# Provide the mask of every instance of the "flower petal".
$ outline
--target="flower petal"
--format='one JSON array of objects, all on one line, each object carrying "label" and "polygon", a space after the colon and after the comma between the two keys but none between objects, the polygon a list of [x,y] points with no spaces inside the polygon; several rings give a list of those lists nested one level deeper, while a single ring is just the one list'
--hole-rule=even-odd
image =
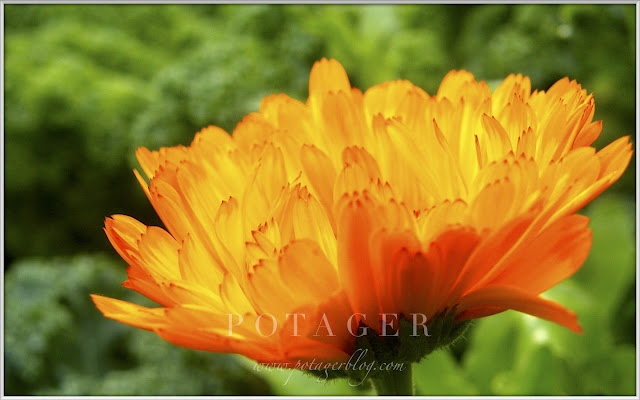
[{"label": "flower petal", "polygon": [[573,215],[562,218],[542,232],[525,246],[520,247],[512,256],[504,270],[489,282],[486,286],[505,286],[516,287],[533,294],[540,294],[575,273],[585,261],[591,246],[591,240],[590,231],[587,227],[589,220],[585,216]]},{"label": "flower petal", "polygon": [[337,92],[342,91],[348,93],[351,89],[351,87],[346,72],[340,63],[333,59],[328,60],[324,57],[322,60],[315,63],[311,71],[309,82],[309,97],[330,92]]},{"label": "flower petal", "polygon": [[560,324],[577,333],[582,333],[582,330],[577,321],[577,316],[569,310],[552,301],[538,297],[513,287],[492,286],[488,286],[465,295],[459,302],[457,320],[463,320],[482,317],[494,314],[500,310],[509,309],[515,310]]}]

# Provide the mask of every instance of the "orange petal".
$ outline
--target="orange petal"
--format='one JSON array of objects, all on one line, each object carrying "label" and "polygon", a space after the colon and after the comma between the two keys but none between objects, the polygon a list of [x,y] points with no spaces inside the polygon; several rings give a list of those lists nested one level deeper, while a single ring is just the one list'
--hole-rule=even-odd
[{"label": "orange petal", "polygon": [[333,188],[337,174],[330,158],[322,151],[312,145],[304,145],[300,151],[300,158],[304,172],[308,179],[314,192],[326,211],[333,229],[335,230],[335,220],[332,213],[333,199]]},{"label": "orange petal", "polygon": [[[290,315],[282,326],[280,334],[283,349],[289,358],[299,357],[306,358],[313,355],[316,350],[316,355],[323,358],[335,357],[341,360],[346,354],[350,354],[354,351],[358,325],[356,317],[351,318],[353,314],[348,301],[343,291],[331,296],[325,296],[321,302],[298,309],[293,312],[298,316]],[[348,327],[350,321],[352,325]]]},{"label": "orange petal", "polygon": [[405,80],[386,82],[372,87],[364,93],[364,104],[368,117],[369,122],[375,116],[379,114],[388,119],[394,117],[400,118],[407,126],[413,128],[425,123],[425,113],[426,101],[429,97],[426,92],[422,89]]},{"label": "orange petal", "polygon": [[582,330],[577,320],[577,316],[571,311],[552,301],[531,294],[514,287],[488,286],[468,294],[463,297],[458,304],[458,314],[456,319],[463,320],[482,317],[494,314],[501,308],[515,310],[560,324],[577,333],[582,333]]},{"label": "orange petal", "polygon": [[178,240],[183,240],[189,232],[193,231],[190,220],[186,214],[187,210],[185,205],[178,191],[168,183],[158,178],[155,178],[150,181],[149,191],[152,203],[161,220],[174,237]]},{"label": "orange petal", "polygon": [[300,240],[291,243],[283,249],[282,254],[274,256],[273,258],[261,260],[259,264],[254,267],[248,279],[252,299],[261,312],[267,312],[271,314],[279,321],[286,321],[286,314],[291,312],[300,307],[310,304],[318,304],[339,289],[337,274],[334,266],[330,263],[317,243],[310,240]]},{"label": "orange petal", "polygon": [[444,307],[449,307],[456,299],[452,299],[452,289],[466,265],[471,254],[474,254],[478,245],[480,238],[476,232],[468,228],[459,228],[446,231],[438,236],[433,242],[437,248],[440,255],[441,265],[442,270],[439,273],[439,281],[437,289],[437,301],[435,311],[442,311]]},{"label": "orange petal", "polygon": [[178,251],[180,247],[173,237],[163,229],[158,227],[147,227],[146,231],[141,237],[139,245],[140,256],[144,263],[146,271],[156,278],[156,280],[175,280],[180,279],[180,271],[178,261]]},{"label": "orange petal", "polygon": [[464,70],[457,71],[453,70],[445,75],[439,87],[437,94],[437,99],[448,98],[452,103],[457,103],[463,96],[469,92],[467,89],[476,84],[473,74]]},{"label": "orange petal", "polygon": [[260,146],[264,143],[270,141],[275,131],[275,129],[272,123],[265,119],[263,115],[256,113],[250,113],[244,117],[240,123],[238,124],[233,132],[233,138],[241,149],[246,152],[249,152],[253,146]]},{"label": "orange petal", "polygon": [[235,198],[229,198],[228,201],[223,201],[218,209],[215,219],[214,227],[215,235],[211,235],[210,238],[214,254],[220,259],[219,263],[238,278],[242,280],[245,271],[244,267],[245,255],[245,231],[240,206]]},{"label": "orange petal", "polygon": [[348,93],[351,89],[348,77],[346,72],[339,62],[333,59],[327,60],[326,58],[322,58],[322,60],[315,63],[311,71],[309,81],[309,96],[321,95],[331,91],[332,92],[342,91]]},{"label": "orange petal", "polygon": [[631,144],[628,136],[625,136],[616,140],[597,153],[597,156],[604,167],[601,171],[600,177],[607,177],[611,182],[615,181],[622,175],[629,163],[632,155]]},{"label": "orange petal", "polygon": [[164,289],[152,276],[139,266],[134,265],[127,268],[128,280],[122,283],[122,286],[129,289],[134,290],[147,297],[158,304],[165,306],[176,305],[167,294]]},{"label": "orange petal", "polygon": [[590,231],[587,227],[589,221],[586,217],[578,215],[572,215],[560,219],[546,229],[524,246],[521,247],[513,254],[503,272],[487,283],[487,286],[510,286],[517,287],[532,294],[540,294],[575,273],[583,264],[589,252],[591,241]]},{"label": "orange petal", "polygon": [[243,286],[250,300],[259,314],[268,313],[272,315],[279,321],[284,321],[286,313],[290,312],[293,306],[299,304],[296,300],[297,293],[293,292],[287,287],[283,281],[278,268],[278,261],[277,256],[272,258],[260,260],[258,264],[253,266],[247,277],[247,284]]},{"label": "orange petal", "polygon": [[428,252],[424,254],[420,252],[412,253],[408,249],[404,248],[394,254],[389,263],[388,272],[389,276],[387,294],[391,299],[393,307],[385,308],[385,312],[397,311],[407,317],[414,313],[421,314],[431,317],[435,312],[437,307],[444,299],[439,297],[442,290],[438,290],[443,274],[447,269],[442,263],[442,256],[440,248],[433,242]]},{"label": "orange petal", "polygon": [[602,130],[602,121],[599,121],[592,123],[582,130],[580,134],[576,139],[573,145],[573,148],[592,145],[594,141],[598,138]]},{"label": "orange petal", "polygon": [[335,234],[325,210],[314,197],[309,194],[306,196],[300,197],[294,202],[292,212],[291,218],[293,222],[293,227],[295,238],[298,239],[306,238],[315,241],[320,247],[326,257],[333,266],[337,266],[337,247]]},{"label": "orange petal", "polygon": [[492,94],[492,108],[493,114],[498,114],[499,111],[503,109],[515,98],[519,98],[527,102],[531,92],[531,83],[528,76],[509,74]]},{"label": "orange petal", "polygon": [[164,308],[148,308],[124,301],[93,294],[92,293],[91,297],[97,308],[107,317],[132,326],[148,330],[152,330],[155,328],[166,324],[164,317]]},{"label": "orange petal", "polygon": [[114,215],[110,218],[105,218],[105,232],[111,244],[125,261],[130,265],[135,264],[138,258],[138,243],[142,235],[146,230],[146,226],[133,218],[123,215]]},{"label": "orange petal", "polygon": [[[371,253],[369,246],[369,238],[374,229],[374,222],[375,216],[371,214],[373,207],[371,200],[365,194],[348,199],[338,214],[338,268],[340,276],[340,282],[348,296],[351,307],[356,313],[372,315],[379,315],[379,302],[375,290],[371,290],[370,286],[361,284],[365,282],[375,282],[375,277],[372,270]],[[374,329],[378,330],[379,326],[372,321],[368,321]]]},{"label": "orange petal", "polygon": [[459,274],[458,280],[451,294],[450,299],[454,300],[474,287],[484,280],[492,270],[520,239],[531,223],[533,217],[525,215],[508,223],[502,228],[492,233],[483,239],[472,254],[471,254],[464,267]]},{"label": "orange petal", "polygon": [[330,263],[321,247],[315,241],[302,239],[293,242],[286,246],[279,260],[280,275],[283,282],[295,296],[300,303],[307,303],[316,304],[339,290],[338,276],[335,267]]},{"label": "orange petal", "polygon": [[291,132],[295,132],[296,137],[301,137],[305,143],[311,143],[312,133],[309,129],[308,122],[310,116],[309,111],[305,104],[284,94],[273,94],[262,99],[260,106],[260,114],[276,128],[283,128]]},{"label": "orange petal", "polygon": [[[185,308],[170,309],[169,317],[172,321],[172,325],[156,327],[153,331],[164,339],[176,345],[198,350],[225,353],[238,353],[257,360],[278,360],[283,359],[274,341],[276,334],[269,337],[262,337],[255,331],[255,316],[252,320],[247,315],[241,326],[233,327],[232,336],[228,335],[229,320],[227,315],[216,316],[212,314],[204,313],[197,318],[218,318],[219,328],[209,328],[195,324],[193,320],[198,311],[193,309]],[[245,336],[240,332],[245,332],[251,336]],[[264,329],[265,334],[271,333]],[[244,326],[244,331],[240,330]]]},{"label": "orange petal", "polygon": [[487,229],[499,229],[505,222],[510,220],[513,214],[515,205],[514,200],[516,196],[516,187],[507,177],[501,181],[494,182],[484,187],[471,203],[471,219],[473,226],[480,231]]},{"label": "orange petal", "polygon": [[447,200],[427,210],[420,212],[416,222],[420,238],[423,243],[429,243],[438,235],[452,226],[461,225],[466,217],[468,206],[462,199],[457,199],[453,201]]},{"label": "orange petal", "polygon": [[[423,291],[414,292],[412,287],[406,287],[405,276],[414,272],[412,267],[408,273],[403,274],[402,271],[412,265],[408,260],[412,254],[420,251],[421,245],[415,233],[407,230],[395,231],[390,232],[382,227],[372,234],[370,240],[372,269],[375,281],[370,284],[377,291],[382,311],[392,313],[397,311],[399,305],[405,297],[411,297],[413,293],[418,293]],[[398,253],[407,252],[407,256],[398,257]]]},{"label": "orange petal", "polygon": [[328,150],[329,155],[337,155],[345,147],[354,145],[363,146],[370,140],[369,131],[361,101],[362,95],[357,92],[345,92],[341,91],[337,93],[330,93],[325,96],[319,106],[314,108],[320,120],[321,131],[325,135],[331,137],[331,141],[327,142],[331,146]]},{"label": "orange petal", "polygon": [[209,288],[217,288],[222,281],[226,270],[207,250],[202,242],[198,241],[190,235],[185,239],[179,252],[179,264],[180,274],[183,279],[190,282],[197,283]]},{"label": "orange petal", "polygon": [[248,184],[243,196],[242,211],[243,222],[248,229],[246,234],[255,229],[261,224],[268,220],[274,205],[283,188],[287,186],[287,173],[283,154],[281,149],[271,144],[265,146],[255,169],[253,175]]}]

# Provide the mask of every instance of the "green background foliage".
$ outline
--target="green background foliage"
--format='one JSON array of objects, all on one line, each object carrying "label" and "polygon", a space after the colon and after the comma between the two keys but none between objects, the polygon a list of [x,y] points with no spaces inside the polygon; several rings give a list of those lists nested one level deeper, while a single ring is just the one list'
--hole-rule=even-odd
[{"label": "green background foliage", "polygon": [[[89,292],[145,303],[145,299],[118,286],[126,277],[124,262],[118,258],[101,231],[104,217],[117,213],[132,215],[147,224],[160,224],[130,171],[137,166],[133,153],[140,145],[151,149],[189,143],[198,129],[214,124],[231,132],[244,115],[256,110],[263,95],[282,92],[304,101],[311,65],[322,57],[337,58],[347,70],[353,86],[364,89],[386,80],[407,79],[434,94],[442,78],[450,69],[467,69],[493,86],[511,72],[531,76],[533,88],[545,89],[566,75],[596,95],[596,120],[604,120],[603,133],[595,144],[598,149],[619,137],[629,135],[635,139],[635,9],[633,5],[426,5],[5,5],[4,136],[5,153],[4,296],[5,394],[102,395],[311,394],[372,394],[370,386],[351,387],[344,380],[319,383],[305,373],[284,371],[255,371],[253,362],[237,356],[205,353],[174,347],[152,334],[103,318],[90,301]],[[578,336],[561,327],[511,311],[477,321],[464,338],[449,349],[432,354],[415,368],[418,395],[610,395],[635,393],[635,172],[632,165],[614,186],[582,211],[591,218],[594,241],[589,259],[576,275],[545,294],[578,312],[585,334]]]}]

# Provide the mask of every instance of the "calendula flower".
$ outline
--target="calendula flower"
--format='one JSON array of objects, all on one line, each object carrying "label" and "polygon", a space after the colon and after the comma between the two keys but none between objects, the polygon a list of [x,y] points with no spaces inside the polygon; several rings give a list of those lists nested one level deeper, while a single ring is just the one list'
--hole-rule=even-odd
[{"label": "calendula flower", "polygon": [[107,318],[152,331],[173,344],[206,351],[238,353],[263,363],[282,363],[288,367],[314,370],[314,364],[346,362],[359,350],[371,350],[377,359],[412,361],[459,336],[465,321],[512,309],[557,323],[580,333],[576,314],[539,295],[574,273],[583,264],[592,243],[587,217],[574,214],[619,178],[629,163],[632,151],[628,137],[618,139],[597,153],[591,145],[603,129],[601,122],[592,122],[595,101],[577,82],[564,78],[545,91],[532,91],[528,76],[509,75],[492,94],[486,82],[477,82],[469,71],[453,71],[446,75],[434,97],[407,81],[386,82],[363,92],[351,87],[344,69],[337,61],[322,59],[311,70],[308,102],[303,103],[282,94],[264,98],[258,112],[246,116],[231,135],[216,127],[208,127],[199,132],[189,147],[180,146],[151,151],[141,147],[136,154],[147,180],[136,171],[136,177],[167,229],[149,226],[121,214],[106,219],[105,230],[110,242],[129,266],[125,287],[138,291],[161,306],[150,308],[96,295],[92,299]]}]

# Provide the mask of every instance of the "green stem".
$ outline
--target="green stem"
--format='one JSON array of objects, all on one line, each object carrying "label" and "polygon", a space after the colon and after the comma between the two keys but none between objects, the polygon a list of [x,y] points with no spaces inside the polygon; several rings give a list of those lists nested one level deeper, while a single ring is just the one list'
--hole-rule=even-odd
[{"label": "green stem", "polygon": [[378,395],[383,396],[393,395],[400,396],[414,396],[413,367],[412,363],[407,363],[402,365],[403,371],[395,370],[388,371],[371,379],[374,387]]}]

